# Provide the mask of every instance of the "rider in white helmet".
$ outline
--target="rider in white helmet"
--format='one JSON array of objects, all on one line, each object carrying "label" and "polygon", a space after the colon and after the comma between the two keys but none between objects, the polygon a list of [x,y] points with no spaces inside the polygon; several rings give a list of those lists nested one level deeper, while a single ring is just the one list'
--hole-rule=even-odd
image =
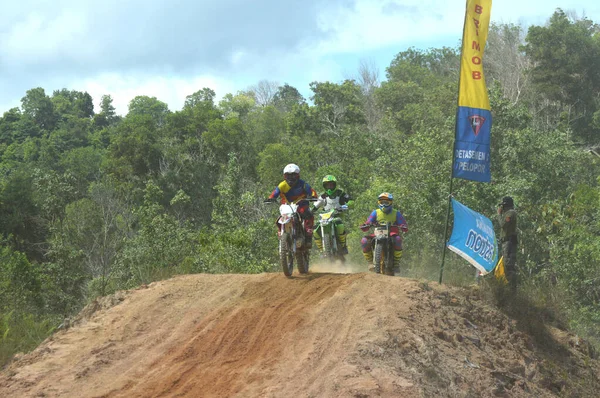
[{"label": "rider in white helmet", "polygon": [[304,221],[304,226],[306,234],[306,244],[307,248],[312,248],[312,241],[314,220],[314,216],[310,210],[308,202],[301,199],[308,198],[317,198],[317,193],[312,189],[310,185],[300,178],[300,167],[292,163],[285,166],[283,173],[284,179],[273,191],[267,200],[274,201],[281,196],[281,203],[297,203],[298,207],[298,212]]}]

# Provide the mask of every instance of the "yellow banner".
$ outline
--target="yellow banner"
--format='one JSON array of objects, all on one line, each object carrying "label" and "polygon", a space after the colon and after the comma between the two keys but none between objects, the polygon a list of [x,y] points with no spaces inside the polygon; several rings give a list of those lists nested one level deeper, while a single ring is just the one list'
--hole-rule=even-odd
[{"label": "yellow banner", "polygon": [[487,39],[492,2],[492,0],[467,0],[462,45],[459,95],[458,102],[458,106],[476,108],[490,110],[489,100],[487,92],[483,70],[483,58],[484,50]]},{"label": "yellow banner", "polygon": [[504,284],[507,284],[508,282],[505,275],[505,269],[503,259],[503,255],[498,262],[495,268],[494,273],[495,276],[498,281]]}]

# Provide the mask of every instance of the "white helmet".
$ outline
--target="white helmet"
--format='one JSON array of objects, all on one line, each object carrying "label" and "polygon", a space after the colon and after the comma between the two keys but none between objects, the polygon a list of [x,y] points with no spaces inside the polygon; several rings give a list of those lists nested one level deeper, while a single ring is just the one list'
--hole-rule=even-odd
[{"label": "white helmet", "polygon": [[290,187],[292,187],[296,184],[299,179],[300,167],[295,164],[288,164],[283,170],[285,182],[286,181]]},{"label": "white helmet", "polygon": [[295,173],[299,174],[300,172],[300,167],[295,164],[289,164],[287,165],[286,165],[283,171],[284,174],[291,173],[289,174]]}]

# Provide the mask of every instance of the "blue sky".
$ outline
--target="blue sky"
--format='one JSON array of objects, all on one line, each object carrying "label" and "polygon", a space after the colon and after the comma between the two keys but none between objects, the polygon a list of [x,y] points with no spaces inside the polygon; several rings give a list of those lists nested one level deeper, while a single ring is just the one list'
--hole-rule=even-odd
[{"label": "blue sky", "polygon": [[[0,17],[0,113],[18,105],[28,89],[42,86],[50,96],[53,90],[64,88],[90,92],[97,108],[102,94],[111,94],[118,113],[125,114],[130,100],[138,95],[154,96],[167,103],[172,111],[181,109],[186,96],[204,87],[211,87],[219,97],[245,89],[263,79],[295,86],[306,96],[310,95],[309,84],[313,81],[339,81],[356,75],[360,61],[366,61],[376,66],[385,79],[385,69],[397,53],[410,47],[427,48],[458,45],[461,36],[465,4],[465,0],[305,0],[301,1],[253,0],[105,0],[101,2],[82,0],[21,0],[2,5]],[[492,22],[543,26],[557,7],[600,23],[600,2],[596,0],[495,0],[491,13]]]}]

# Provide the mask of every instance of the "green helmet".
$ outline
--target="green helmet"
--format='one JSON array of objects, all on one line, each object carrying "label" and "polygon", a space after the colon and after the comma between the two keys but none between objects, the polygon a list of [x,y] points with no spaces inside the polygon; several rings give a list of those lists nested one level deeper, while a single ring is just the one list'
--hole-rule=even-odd
[{"label": "green helmet", "polygon": [[[336,189],[337,181],[335,176],[331,175],[327,175],[323,178],[322,183],[324,188],[326,192],[329,196],[333,195]],[[333,186],[331,186],[331,183],[333,183]]]}]

